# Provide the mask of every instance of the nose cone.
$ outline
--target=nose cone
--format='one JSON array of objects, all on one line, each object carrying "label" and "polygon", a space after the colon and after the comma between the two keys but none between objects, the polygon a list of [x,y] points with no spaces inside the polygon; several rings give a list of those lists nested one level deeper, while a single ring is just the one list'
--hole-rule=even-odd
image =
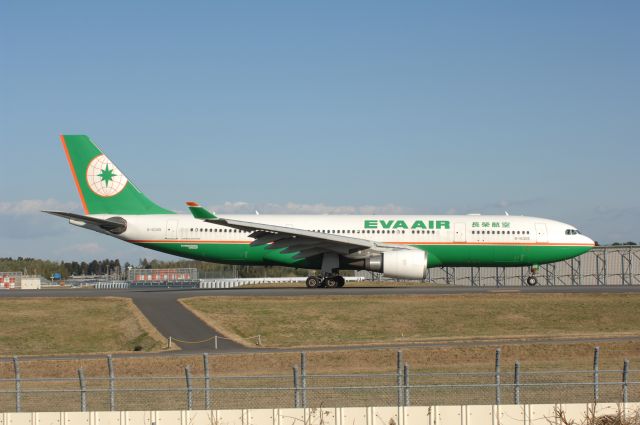
[{"label": "nose cone", "polygon": [[590,245],[594,246],[596,245],[595,241],[585,235],[582,235],[584,239],[586,244],[590,244]]},{"label": "nose cone", "polygon": [[593,248],[596,244],[595,241],[585,235],[580,235],[581,239],[581,244],[584,244],[585,248],[585,252],[587,252]]}]

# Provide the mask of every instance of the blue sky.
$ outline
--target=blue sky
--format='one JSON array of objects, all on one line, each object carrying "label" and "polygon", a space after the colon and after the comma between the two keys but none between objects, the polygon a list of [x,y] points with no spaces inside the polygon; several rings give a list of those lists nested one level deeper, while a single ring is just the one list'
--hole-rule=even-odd
[{"label": "blue sky", "polygon": [[640,207],[638,161],[640,153],[640,3],[632,1],[440,2],[334,2],[122,1],[100,2],[73,1],[39,2],[5,0],[0,3],[0,142],[3,173],[0,182],[0,256],[32,256],[55,259],[162,257],[155,253],[68,226],[61,220],[38,213],[41,208],[79,209],[79,203],[57,135],[63,133],[88,134],[142,190],[161,205],[181,211],[186,200],[196,200],[220,211],[311,212],[504,213],[540,216],[571,222],[598,241],[640,240]]}]

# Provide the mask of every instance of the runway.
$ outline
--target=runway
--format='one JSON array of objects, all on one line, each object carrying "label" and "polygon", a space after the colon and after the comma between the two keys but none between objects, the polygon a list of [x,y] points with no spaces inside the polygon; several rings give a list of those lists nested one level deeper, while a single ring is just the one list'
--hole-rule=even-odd
[{"label": "runway", "polygon": [[247,296],[254,297],[267,296],[276,297],[341,295],[350,296],[377,295],[451,295],[472,294],[505,293],[540,294],[547,293],[574,293],[578,294],[591,293],[640,293],[640,285],[632,286],[613,285],[607,286],[539,286],[529,287],[507,286],[502,287],[488,286],[479,287],[463,286],[424,286],[408,287],[386,286],[382,283],[380,287],[359,287],[355,284],[339,288],[330,289],[326,288],[309,289],[305,287],[285,288],[259,288],[245,287],[224,289],[106,289],[102,290],[65,288],[55,289],[9,291],[0,291],[0,297],[67,297],[71,296],[94,297],[105,297],[109,296],[126,297],[134,299],[147,297],[151,300],[184,298],[202,296]]},{"label": "runway", "polygon": [[[235,342],[224,339],[224,335],[211,328],[193,314],[176,300],[183,298],[208,296],[276,297],[398,295],[416,295],[437,296],[487,294],[535,294],[562,293],[566,294],[603,293],[629,293],[640,294],[640,286],[593,286],[487,287],[434,286],[416,287],[364,287],[350,286],[336,289],[280,288],[244,288],[222,289],[122,289],[104,290],[67,288],[39,290],[0,291],[0,297],[9,298],[52,297],[129,297],[161,334],[185,341],[203,341],[219,334],[217,353],[260,351],[292,351],[292,350],[249,348]],[[516,344],[529,343],[561,343],[594,342],[602,340],[561,338],[528,340],[513,339],[452,341],[446,340],[404,345],[402,347],[443,347]],[[178,343],[183,352],[214,352],[213,341],[209,341],[189,344]],[[344,349],[401,347],[397,345],[380,344],[354,347],[321,347],[316,349]],[[638,340],[637,336],[623,339]]]}]

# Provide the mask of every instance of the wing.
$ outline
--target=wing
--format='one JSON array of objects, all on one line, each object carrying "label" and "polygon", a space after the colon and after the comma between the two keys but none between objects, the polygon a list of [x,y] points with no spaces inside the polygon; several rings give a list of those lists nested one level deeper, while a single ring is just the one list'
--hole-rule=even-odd
[{"label": "wing", "polygon": [[293,258],[302,259],[325,253],[333,252],[342,255],[346,255],[365,250],[384,251],[398,249],[408,249],[405,247],[378,243],[365,239],[347,236],[315,232],[296,228],[228,219],[217,216],[195,202],[188,202],[187,204],[194,217],[213,224],[229,227],[250,233],[249,237],[254,239],[252,246],[268,245],[267,249],[282,249],[282,253],[297,253]]}]

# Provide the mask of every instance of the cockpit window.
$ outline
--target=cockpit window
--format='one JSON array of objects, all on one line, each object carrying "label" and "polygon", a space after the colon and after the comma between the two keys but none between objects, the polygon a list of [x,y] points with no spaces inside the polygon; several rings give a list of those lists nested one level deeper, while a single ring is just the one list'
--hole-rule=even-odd
[{"label": "cockpit window", "polygon": [[566,229],[565,232],[566,235],[572,235],[581,234],[578,230],[574,229]]}]

